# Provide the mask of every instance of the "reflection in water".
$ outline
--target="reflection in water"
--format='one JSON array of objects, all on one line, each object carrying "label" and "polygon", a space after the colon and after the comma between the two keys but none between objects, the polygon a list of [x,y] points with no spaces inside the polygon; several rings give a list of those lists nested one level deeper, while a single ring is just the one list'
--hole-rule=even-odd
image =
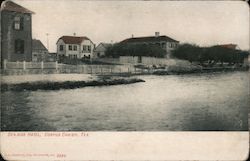
[{"label": "reflection in water", "polygon": [[2,116],[2,130],[27,130],[46,131],[50,130],[95,131],[150,131],[217,130],[248,130],[247,116],[249,104],[249,78],[247,72],[236,72],[234,73],[225,73],[177,76],[140,76],[147,82],[134,84],[102,87],[89,87],[78,89],[68,90],[46,91],[5,92],[1,94],[2,100],[1,104]]}]

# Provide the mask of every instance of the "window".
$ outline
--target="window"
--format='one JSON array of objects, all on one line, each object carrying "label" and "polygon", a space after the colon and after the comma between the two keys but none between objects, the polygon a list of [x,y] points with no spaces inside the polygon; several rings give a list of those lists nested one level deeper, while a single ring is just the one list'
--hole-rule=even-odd
[{"label": "window", "polygon": [[59,50],[61,51],[65,50],[63,48],[63,45],[60,45]]},{"label": "window", "polygon": [[77,46],[75,44],[73,49],[74,49],[75,52],[77,50]]},{"label": "window", "polygon": [[69,45],[68,48],[70,50],[72,50],[72,45]]},{"label": "window", "polygon": [[162,43],[161,46],[162,44],[162,48],[166,48],[166,43]]},{"label": "window", "polygon": [[18,54],[24,54],[24,40],[17,39],[16,41],[15,39],[15,53]]},{"label": "window", "polygon": [[23,28],[23,18],[18,16],[14,17],[14,29],[17,30],[22,30]]},{"label": "window", "polygon": [[91,50],[91,46],[87,46],[88,48],[89,53]]},{"label": "window", "polygon": [[87,46],[85,45],[83,45],[83,49],[82,52],[86,52],[87,48]]},{"label": "window", "polygon": [[91,52],[91,46],[87,45],[83,45],[82,48],[83,46],[82,53]]}]

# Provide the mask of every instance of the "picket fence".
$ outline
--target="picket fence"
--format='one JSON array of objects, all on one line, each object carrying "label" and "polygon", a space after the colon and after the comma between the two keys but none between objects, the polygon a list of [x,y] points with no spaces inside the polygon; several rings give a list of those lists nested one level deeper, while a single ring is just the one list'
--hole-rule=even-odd
[{"label": "picket fence", "polygon": [[142,72],[141,70],[137,69],[132,65],[95,65],[89,64],[79,65],[75,65],[61,64],[57,62],[28,62],[24,61],[20,62],[12,62],[4,61],[3,70],[4,71],[11,74],[21,74],[52,73],[73,73],[94,74],[108,74],[131,73]]},{"label": "picket fence", "polygon": [[19,61],[15,62],[9,62],[5,60],[4,59],[3,65],[3,69],[24,69],[22,70],[31,69],[58,69],[58,64],[57,60],[56,62],[28,62],[24,61],[20,62]]}]

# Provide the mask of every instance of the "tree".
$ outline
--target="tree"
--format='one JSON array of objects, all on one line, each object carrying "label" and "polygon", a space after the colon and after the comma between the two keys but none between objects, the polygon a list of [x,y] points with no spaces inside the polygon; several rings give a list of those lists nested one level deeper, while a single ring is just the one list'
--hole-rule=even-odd
[{"label": "tree", "polygon": [[118,43],[106,49],[106,55],[110,57],[128,56],[142,56],[159,57],[164,57],[166,53],[167,52],[160,47],[156,45],[144,44],[136,44],[122,43]]},{"label": "tree", "polygon": [[210,67],[219,62],[220,62],[222,66],[224,62],[230,63],[229,64],[229,65],[237,63],[243,63],[244,59],[249,56],[249,52],[227,48],[219,46],[204,47],[200,47],[196,45],[192,44],[183,44],[173,51],[172,55],[177,58],[187,60],[191,62],[200,62],[203,66],[206,61]]},{"label": "tree", "polygon": [[202,50],[199,46],[191,44],[183,44],[178,47],[178,48],[173,51],[172,55],[177,58],[182,59],[189,60],[190,62],[197,61],[200,59],[201,59],[201,55],[200,55],[202,51]]}]

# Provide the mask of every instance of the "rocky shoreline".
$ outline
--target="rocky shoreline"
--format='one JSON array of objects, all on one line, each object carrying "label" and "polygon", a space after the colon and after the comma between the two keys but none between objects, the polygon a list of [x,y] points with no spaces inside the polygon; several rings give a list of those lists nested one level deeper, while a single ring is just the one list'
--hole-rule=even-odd
[{"label": "rocky shoreline", "polygon": [[125,78],[118,78],[104,77],[96,80],[86,81],[74,81],[54,82],[49,82],[51,81],[45,82],[41,81],[35,82],[29,82],[14,84],[9,84],[5,83],[1,84],[1,92],[10,91],[23,91],[27,90],[27,91],[46,90],[50,90],[69,89],[73,89],[91,86],[105,86],[116,85],[129,84],[141,82],[145,82],[144,80],[136,78],[129,78],[123,79]]},{"label": "rocky shoreline", "polygon": [[207,73],[222,72],[226,72],[243,71],[247,71],[250,69],[246,67],[241,67],[243,68],[211,68],[199,69],[183,70],[161,70],[155,71],[151,74],[156,75],[173,75],[190,74],[196,74]]}]

